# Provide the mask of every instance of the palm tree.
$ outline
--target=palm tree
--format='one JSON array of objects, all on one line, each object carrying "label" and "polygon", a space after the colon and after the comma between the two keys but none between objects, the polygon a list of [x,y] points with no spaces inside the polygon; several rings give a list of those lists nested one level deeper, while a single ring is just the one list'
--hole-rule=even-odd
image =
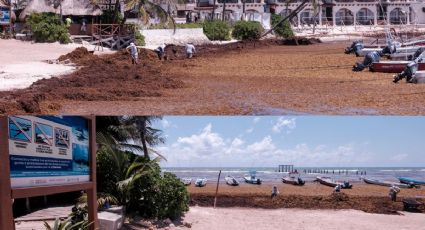
[{"label": "palm tree", "polygon": [[[265,36],[270,33],[279,26],[279,25],[288,20],[290,20],[294,17],[306,7],[306,4],[311,3],[313,7],[314,14],[316,14],[317,10],[318,10],[319,0],[303,0],[301,4],[293,11],[290,14],[283,18],[278,22],[274,25],[262,35],[262,37]],[[289,1],[291,0],[287,0]]]},{"label": "palm tree", "polygon": [[145,158],[149,159],[149,153],[153,153],[165,159],[160,153],[151,147],[164,143],[166,139],[162,135],[162,131],[153,127],[152,124],[156,121],[162,119],[162,117],[156,116],[134,116],[125,118],[125,124],[133,128],[132,131],[133,131],[132,135],[137,138],[135,140],[136,146],[140,142],[143,152]]},{"label": "palm tree", "polygon": [[171,14],[170,9],[177,9],[177,0],[165,0],[165,3],[168,7],[167,11],[158,4],[153,0],[120,0],[118,1],[123,2],[126,7],[132,9],[138,9],[139,17],[142,22],[146,24],[148,23],[151,16],[159,18],[161,23],[167,24],[171,23],[175,30],[175,22]]}]

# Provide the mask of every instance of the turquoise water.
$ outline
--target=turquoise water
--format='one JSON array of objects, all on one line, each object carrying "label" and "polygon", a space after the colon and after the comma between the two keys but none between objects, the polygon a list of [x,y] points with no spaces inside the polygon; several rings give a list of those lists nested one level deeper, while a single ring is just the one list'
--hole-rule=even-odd
[{"label": "turquoise water", "polygon": [[[425,181],[425,166],[423,167],[323,167],[319,168],[305,167],[296,167],[301,177],[307,181],[313,181],[318,176],[327,176],[340,181],[360,182],[361,177],[392,181],[398,181],[396,177],[408,177]],[[250,167],[230,167],[218,168],[212,167],[208,168],[182,167],[175,168],[167,167],[162,171],[172,172],[181,178],[190,178],[194,179],[199,178],[206,178],[209,180],[217,180],[219,170],[222,170],[221,177],[223,181],[225,176],[230,175],[234,177],[239,181],[243,181],[243,176],[249,173],[249,171],[256,171],[259,178],[266,182],[280,182],[282,177],[286,176],[289,173],[277,172],[277,167],[258,167],[254,168]],[[361,175],[364,171],[366,175]]]}]

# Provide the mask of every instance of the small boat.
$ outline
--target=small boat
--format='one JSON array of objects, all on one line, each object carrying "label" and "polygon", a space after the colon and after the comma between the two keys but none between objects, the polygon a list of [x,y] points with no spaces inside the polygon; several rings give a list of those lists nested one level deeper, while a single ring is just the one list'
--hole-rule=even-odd
[{"label": "small boat", "polygon": [[422,181],[410,178],[402,177],[400,177],[398,178],[401,183],[411,185],[425,185],[425,181]]},{"label": "small boat", "polygon": [[395,186],[402,188],[411,188],[412,186],[410,185],[398,183],[399,182],[384,181],[373,179],[363,178],[363,181],[368,184],[380,185],[381,186],[390,187],[394,185]]},{"label": "small boat", "polygon": [[191,185],[192,179],[190,178],[182,178],[181,180],[185,186],[187,186]]},{"label": "small boat", "polygon": [[238,186],[239,184],[239,183],[234,177],[230,176],[226,176],[225,178],[226,184],[233,186]]},{"label": "small boat", "polygon": [[286,177],[282,178],[282,182],[288,184],[294,185],[301,186],[305,184],[305,181],[300,178],[298,174],[294,175],[295,174],[290,174]]},{"label": "small boat", "polygon": [[198,187],[202,187],[206,186],[207,182],[207,179],[205,178],[198,178],[195,182],[195,186]]},{"label": "small boat", "polygon": [[351,189],[353,185],[348,182],[337,182],[333,180],[329,177],[316,177],[316,180],[320,183],[324,185],[332,187],[337,187],[335,186],[340,185],[342,189]]},{"label": "small boat", "polygon": [[[405,70],[406,66],[412,61],[382,61],[378,62],[374,62],[370,67],[370,71],[374,72],[393,73],[399,73]],[[425,70],[425,63],[420,62],[419,64],[418,62],[418,70]]]},{"label": "small boat", "polygon": [[262,183],[261,179],[256,177],[256,173],[255,171],[251,171],[249,175],[245,175],[244,178],[246,183],[252,184],[256,184],[260,185]]}]

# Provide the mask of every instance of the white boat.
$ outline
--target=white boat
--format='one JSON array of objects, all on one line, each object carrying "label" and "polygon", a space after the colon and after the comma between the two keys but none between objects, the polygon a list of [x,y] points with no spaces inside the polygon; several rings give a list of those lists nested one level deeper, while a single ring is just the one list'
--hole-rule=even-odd
[{"label": "white boat", "polygon": [[182,183],[186,186],[189,186],[191,184],[192,180],[191,178],[183,178],[181,179]]},{"label": "white boat", "polygon": [[225,178],[226,184],[233,186],[238,186],[239,184],[239,183],[234,177],[230,176],[226,176]]},{"label": "white boat", "polygon": [[316,177],[316,180],[320,183],[324,185],[332,187],[337,187],[335,186],[340,185],[342,189],[351,189],[353,185],[348,182],[339,182],[335,181],[329,177]]},{"label": "white boat", "polygon": [[256,173],[255,171],[251,171],[249,175],[245,175],[244,178],[246,183],[252,184],[256,184],[260,185],[262,183],[261,179],[256,177]]},{"label": "white boat", "polygon": [[363,181],[368,184],[371,184],[383,186],[387,187],[396,186],[400,188],[410,188],[413,186],[406,184],[399,183],[397,182],[385,181],[373,179],[363,178]]},{"label": "white boat", "polygon": [[195,182],[195,186],[198,187],[202,187],[206,186],[207,182],[207,179],[205,178],[198,178]]}]

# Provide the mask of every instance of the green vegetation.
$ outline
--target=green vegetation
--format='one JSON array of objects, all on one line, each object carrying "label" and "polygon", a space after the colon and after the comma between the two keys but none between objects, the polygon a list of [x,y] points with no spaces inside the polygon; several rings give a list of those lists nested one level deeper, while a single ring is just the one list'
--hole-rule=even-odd
[{"label": "green vegetation", "polygon": [[[280,37],[285,38],[291,38],[295,35],[294,34],[288,20],[287,20],[277,25],[277,26],[274,30],[275,34]],[[282,16],[277,14],[273,14],[271,20],[272,18],[272,25],[275,25],[280,22],[283,18]]]},{"label": "green vegetation", "polygon": [[69,43],[70,41],[68,30],[65,25],[61,24],[59,16],[51,13],[34,13],[29,16],[27,20],[27,24],[31,29],[33,33],[33,36],[36,42],[54,42],[58,41],[61,43]]},{"label": "green vegetation", "polygon": [[230,40],[230,26],[225,22],[218,20],[213,20],[215,21],[210,21],[204,22],[203,26],[203,30],[204,34],[208,37],[209,40]]},{"label": "green vegetation", "polygon": [[260,23],[255,21],[238,21],[234,26],[234,28],[232,32],[232,36],[237,39],[240,40],[249,40],[258,39],[260,38],[263,31],[264,30]]},{"label": "green vegetation", "polygon": [[135,45],[138,46],[144,46],[145,44],[145,38],[141,33],[139,29],[136,29],[135,32],[134,37],[135,35]]},{"label": "green vegetation", "polygon": [[[127,211],[132,214],[150,218],[176,218],[182,215],[188,208],[189,196],[183,183],[174,175],[170,173],[165,173],[161,176],[161,170],[158,163],[163,157],[153,147],[165,141],[162,135],[162,131],[154,128],[151,124],[161,117],[101,117],[97,119],[98,132],[97,135],[98,150],[97,157],[97,179],[98,191],[104,195],[102,199],[97,199],[101,209],[106,203],[116,202],[125,206]],[[149,158],[153,154],[157,156],[153,159]]]}]

